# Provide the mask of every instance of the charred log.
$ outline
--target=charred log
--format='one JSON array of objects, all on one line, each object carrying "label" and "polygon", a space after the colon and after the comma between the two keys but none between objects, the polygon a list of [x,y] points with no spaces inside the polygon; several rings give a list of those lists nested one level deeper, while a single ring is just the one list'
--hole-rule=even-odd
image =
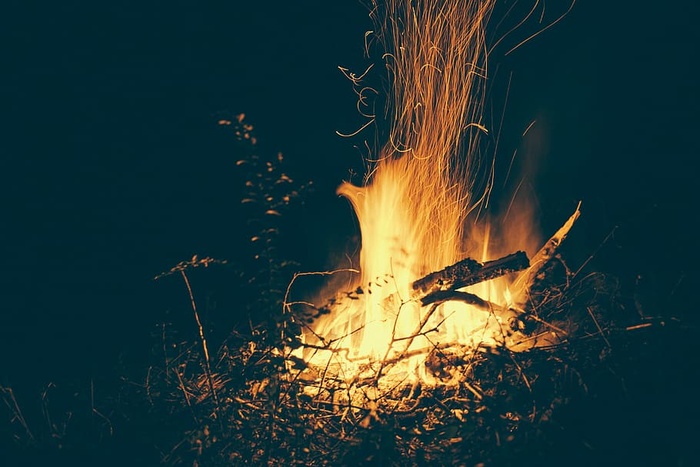
[{"label": "charred log", "polygon": [[420,299],[424,305],[440,300],[440,298],[431,298],[435,293],[458,289],[499,277],[512,272],[520,271],[529,267],[530,263],[526,253],[519,251],[499,259],[482,263],[469,258],[460,261],[439,271],[431,273],[424,277],[413,282],[412,287],[416,298]]},{"label": "charred log", "polygon": [[476,307],[484,311],[493,311],[501,307],[481,298],[476,295],[471,293],[452,290],[447,290],[443,291],[439,290],[439,291],[434,292],[421,299],[421,304],[424,305],[449,301],[460,301]]}]

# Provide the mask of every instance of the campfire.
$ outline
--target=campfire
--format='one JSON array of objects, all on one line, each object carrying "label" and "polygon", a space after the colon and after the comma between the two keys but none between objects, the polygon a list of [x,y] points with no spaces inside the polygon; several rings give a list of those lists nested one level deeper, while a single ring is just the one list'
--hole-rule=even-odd
[{"label": "campfire", "polygon": [[[484,144],[494,130],[485,119],[485,95],[489,76],[487,27],[496,1],[371,0],[375,30],[367,34],[368,49],[378,45],[390,82],[384,144],[365,155],[366,174],[359,185],[345,181],[336,190],[353,208],[361,234],[360,257],[331,271],[295,273],[286,287],[262,288],[279,278],[282,267],[269,267],[262,278],[250,276],[244,282],[256,290],[249,317],[269,308],[271,320],[250,325],[250,336],[234,332],[213,359],[210,355],[185,270],[210,263],[196,258],[167,273],[184,277],[199,331],[201,350],[186,349],[170,360],[163,344],[166,368],[173,368],[178,380],[162,376],[170,398],[184,398],[187,411],[206,411],[204,428],[196,433],[191,455],[176,447],[169,457],[205,459],[209,452],[225,465],[298,463],[306,465],[444,464],[449,460],[519,464],[567,403],[584,399],[589,387],[574,361],[601,362],[611,354],[612,325],[605,313],[617,308],[614,279],[568,266],[562,246],[581,214],[581,203],[575,203],[556,231],[539,234],[533,201],[517,181],[510,190],[495,182],[498,152]],[[218,124],[233,129],[237,139],[250,145],[251,156],[236,163],[246,171],[244,204],[258,207],[260,231],[250,237],[255,256],[274,266],[272,245],[279,230],[274,223],[291,199],[298,195],[291,178],[279,169],[283,157],[264,160],[257,155],[252,129],[241,114],[237,119],[221,119]],[[363,84],[364,76],[341,69],[356,87],[360,107],[368,120],[361,132],[380,119],[381,113],[367,112],[369,95],[379,92]],[[330,280],[314,298],[297,293],[304,278],[319,275]],[[586,442],[555,433],[546,441],[580,451]],[[197,351],[206,376],[188,380],[187,368]],[[652,325],[627,321],[617,316],[616,328],[627,332]]]},{"label": "campfire", "polygon": [[[580,204],[564,225],[545,242],[541,242],[527,202],[514,193],[495,193],[492,181],[495,156],[482,154],[479,140],[491,132],[483,120],[483,102],[488,75],[486,27],[495,2],[491,0],[460,2],[414,2],[391,0],[386,5],[374,4],[375,37],[384,45],[384,60],[393,86],[387,143],[366,161],[367,170],[362,187],[345,181],[336,191],[351,203],[362,233],[358,273],[341,285],[323,292],[332,297],[324,304],[287,302],[288,310],[303,323],[302,344],[293,354],[312,368],[323,369],[324,377],[346,381],[372,381],[375,386],[396,387],[405,384],[460,384],[466,376],[441,363],[435,371],[435,358],[445,359],[448,354],[463,356],[489,348],[505,348],[515,352],[556,344],[567,338],[567,330],[540,318],[532,290],[538,281],[546,280],[543,273],[580,214]],[[519,217],[510,212],[487,216],[489,200],[495,196],[512,196],[511,209],[521,210]],[[362,89],[360,80],[353,74],[347,74]],[[308,389],[316,396],[321,387]]]},{"label": "campfire", "polygon": [[[503,47],[512,51],[559,21],[551,6],[540,1],[499,3],[495,0],[362,0],[369,8],[375,27],[364,36],[372,65],[359,75],[341,67],[357,93],[362,123],[343,137],[360,139],[364,177],[339,183],[336,194],[351,207],[360,233],[356,253],[320,272],[309,271],[289,249],[315,242],[299,206],[313,188],[286,165],[282,153],[261,146],[246,115],[221,112],[211,121],[217,135],[210,149],[232,151],[231,174],[239,191],[240,210],[226,210],[221,223],[209,224],[213,211],[183,217],[189,228],[222,228],[231,257],[224,259],[198,254],[155,276],[164,302],[160,324],[151,323],[154,301],[134,289],[122,301],[145,311],[123,340],[123,352],[112,362],[100,359],[90,370],[65,387],[51,382],[31,399],[0,382],[2,449],[12,443],[25,466],[33,460],[93,460],[101,466],[123,452],[124,464],[177,466],[286,465],[324,466],[387,465],[691,465],[699,415],[694,403],[698,328],[681,317],[693,315],[689,290],[694,264],[686,254],[668,261],[680,244],[693,245],[677,235],[688,225],[686,208],[675,225],[644,211],[645,220],[631,223],[639,231],[650,222],[659,224],[630,249],[623,221],[606,236],[607,222],[592,221],[599,210],[586,196],[558,200],[563,211],[540,213],[527,162],[510,153],[501,133],[513,131],[496,114],[506,111],[491,71]],[[654,292],[644,293],[643,270],[656,275],[653,265],[662,266]],[[626,263],[621,270],[609,265],[633,255],[645,268]],[[151,350],[141,349],[141,336],[149,326]],[[19,387],[25,391],[43,376],[34,375]],[[22,369],[36,373],[30,357]],[[645,254],[637,251],[640,245],[657,248]],[[384,89],[375,82],[386,71]],[[587,232],[585,248],[575,243]],[[581,178],[597,190],[596,179]]]}]

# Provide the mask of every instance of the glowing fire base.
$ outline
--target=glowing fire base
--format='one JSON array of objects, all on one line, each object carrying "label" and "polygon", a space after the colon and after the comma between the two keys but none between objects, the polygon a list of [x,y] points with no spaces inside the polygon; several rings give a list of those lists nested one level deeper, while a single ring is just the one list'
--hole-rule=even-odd
[{"label": "glowing fire base", "polygon": [[[447,385],[463,383],[465,379],[464,366],[475,352],[502,348],[513,352],[559,344],[568,331],[539,319],[535,309],[526,309],[531,289],[542,269],[552,258],[580,214],[580,205],[567,221],[533,257],[528,266],[514,277],[512,273],[482,282],[464,287],[462,282],[440,270],[412,283],[410,298],[402,299],[390,277],[375,282],[366,290],[362,288],[338,296],[316,314],[318,321],[304,333],[302,346],[293,353],[308,364],[302,379],[324,379],[353,384],[362,382],[386,389],[410,384]],[[523,264],[522,256],[515,255],[489,263],[473,263],[480,266],[475,275],[490,264],[497,264],[501,272],[512,271],[502,264]],[[376,317],[370,320],[356,310],[367,310],[369,305],[380,310]],[[536,333],[527,329],[526,320],[535,320],[540,326]],[[321,389],[321,385],[309,387],[311,392]]]}]

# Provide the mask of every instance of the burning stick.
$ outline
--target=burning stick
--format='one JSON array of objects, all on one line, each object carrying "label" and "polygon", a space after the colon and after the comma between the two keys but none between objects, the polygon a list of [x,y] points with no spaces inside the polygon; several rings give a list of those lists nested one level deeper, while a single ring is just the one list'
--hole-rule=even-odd
[{"label": "burning stick", "polygon": [[525,252],[519,251],[512,254],[496,260],[481,263],[469,258],[460,261],[439,271],[431,273],[424,277],[413,282],[412,287],[416,298],[420,298],[421,304],[426,305],[441,299],[436,297],[435,293],[462,288],[502,276],[508,273],[520,271],[529,267],[530,263]]},{"label": "burning stick", "polygon": [[538,274],[547,263],[553,258],[555,253],[568,234],[573,225],[580,215],[580,210],[581,202],[579,202],[575,211],[566,222],[545,244],[532,259],[530,267],[519,276],[515,281],[513,285],[513,290],[521,290],[524,294],[529,294]]}]

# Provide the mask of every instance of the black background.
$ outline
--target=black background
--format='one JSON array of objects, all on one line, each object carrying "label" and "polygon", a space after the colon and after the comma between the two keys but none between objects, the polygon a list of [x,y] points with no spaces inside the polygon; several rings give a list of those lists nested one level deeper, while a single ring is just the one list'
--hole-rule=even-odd
[{"label": "black background", "polygon": [[[288,238],[305,271],[326,268],[353,228],[351,209],[333,193],[338,183],[362,167],[356,141],[339,138],[334,131],[351,132],[361,125],[350,84],[337,69],[339,65],[363,72],[363,34],[372,24],[360,2],[138,2],[66,2],[8,2],[0,12],[2,47],[0,170],[1,371],[4,384],[95,371],[162,319],[166,307],[154,291],[153,276],[194,254],[227,259],[240,250],[237,188],[227,185],[234,161],[229,146],[215,133],[216,112],[246,113],[266,151],[283,151],[297,178],[314,180],[317,189]],[[608,2],[580,0],[566,19],[506,57],[494,52],[493,60],[499,65],[493,93],[505,94],[510,73],[512,77],[502,133],[503,157],[509,157],[530,121],[538,121],[529,152],[539,153],[536,183],[544,232],[554,231],[582,199],[584,214],[572,240],[583,258],[597,247],[616,224],[620,226],[612,244],[595,264],[633,278],[641,274],[649,282],[650,301],[662,311],[672,291],[691,288],[694,241],[698,106],[696,12],[694,2]],[[547,5],[549,18],[566,7]],[[522,35],[538,29],[534,23],[524,27]]]}]

